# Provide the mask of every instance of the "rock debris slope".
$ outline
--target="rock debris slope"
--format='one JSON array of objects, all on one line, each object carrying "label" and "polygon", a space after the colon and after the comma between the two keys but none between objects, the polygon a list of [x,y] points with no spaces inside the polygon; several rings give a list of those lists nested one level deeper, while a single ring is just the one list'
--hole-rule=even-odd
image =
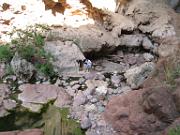
[{"label": "rock debris slope", "polygon": [[[157,71],[162,70],[162,64],[160,69],[156,64],[160,61],[172,56],[178,49],[179,42],[178,39],[179,34],[178,29],[176,32],[178,22],[174,16],[177,13],[167,5],[165,1],[145,0],[131,0],[125,7],[123,13],[114,13],[107,10],[102,13],[106,14],[100,22],[97,21],[94,25],[90,24],[75,28],[67,26],[56,27],[47,33],[44,49],[48,52],[52,54],[53,58],[52,63],[58,75],[53,83],[47,80],[33,84],[23,84],[18,87],[21,93],[17,97],[22,103],[21,105],[33,112],[39,112],[43,106],[50,102],[55,106],[60,108],[65,107],[69,107],[70,113],[68,116],[80,122],[81,128],[86,130],[86,135],[133,135],[137,134],[152,135],[167,134],[168,130],[179,122],[179,88],[176,89],[176,92],[171,92],[169,86],[164,85],[160,85],[161,79],[152,77]],[[93,61],[93,69],[89,72],[81,71],[76,60],[83,60],[85,57]],[[14,106],[9,107],[5,102],[8,95],[2,97],[0,109],[3,109],[0,114],[3,112],[2,116],[6,116],[6,110],[12,109]],[[92,9],[99,12],[92,14],[97,16],[103,11]],[[17,72],[16,76],[21,79],[18,75],[18,70],[13,62],[14,68]],[[83,5],[89,9],[93,5]],[[53,14],[59,14],[55,12]]]}]

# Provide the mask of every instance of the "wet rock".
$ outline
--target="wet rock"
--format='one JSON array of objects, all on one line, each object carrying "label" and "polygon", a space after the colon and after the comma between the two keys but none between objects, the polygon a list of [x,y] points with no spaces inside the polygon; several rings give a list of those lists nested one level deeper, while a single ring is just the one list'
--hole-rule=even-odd
[{"label": "wet rock", "polygon": [[9,97],[11,93],[10,90],[7,85],[3,84],[0,84],[0,117],[2,117],[7,115],[10,113],[7,111],[11,110],[16,107],[16,103],[15,101],[10,99],[10,97]]},{"label": "wet rock", "polygon": [[34,67],[31,63],[26,61],[26,60],[21,58],[18,54],[19,53],[16,53],[11,61],[11,66],[13,70],[13,71],[19,79],[20,79],[24,82],[27,82],[31,79],[35,72],[35,68]]},{"label": "wet rock", "polygon": [[132,68],[126,71],[124,75],[127,80],[127,82],[131,87],[131,88],[135,89],[139,87],[139,86],[143,84],[144,80],[155,70],[155,64],[151,62],[147,63],[149,62],[147,62],[138,67]]},{"label": "wet rock", "polygon": [[158,87],[157,88],[153,88],[143,93],[143,100],[142,102],[143,108],[147,113],[152,114],[153,114],[158,117],[161,121],[165,122],[170,123],[175,119],[177,115],[177,111],[175,105],[173,101],[173,98],[171,94],[167,89],[168,88]]},{"label": "wet rock", "polygon": [[87,102],[87,98],[82,91],[78,91],[77,95],[74,97],[73,106],[77,106],[85,104]]},{"label": "wet rock", "polygon": [[[24,84],[20,86],[19,89],[22,93],[19,94],[18,97],[19,100],[22,101],[22,105],[25,107],[29,108],[32,111],[36,111],[34,112],[40,111],[41,106],[44,104],[48,103],[50,101],[57,99],[57,101],[55,103],[56,106],[61,107],[65,105],[69,104],[70,100],[69,97],[63,88],[55,86],[55,85],[37,84]],[[59,96],[61,96],[61,100],[60,98]],[[63,102],[62,100],[63,98]]]}]

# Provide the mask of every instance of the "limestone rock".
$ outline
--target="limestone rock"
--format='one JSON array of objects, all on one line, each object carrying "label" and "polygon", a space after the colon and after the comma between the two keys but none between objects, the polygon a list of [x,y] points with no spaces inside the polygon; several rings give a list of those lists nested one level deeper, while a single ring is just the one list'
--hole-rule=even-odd
[{"label": "limestone rock", "polygon": [[16,107],[16,103],[15,101],[10,99],[10,97],[9,97],[11,93],[10,90],[7,85],[3,84],[0,84],[0,117],[2,117],[7,115],[10,113],[7,111],[11,110]]},{"label": "limestone rock", "polygon": [[143,35],[139,34],[135,34],[137,35],[122,35],[120,38],[120,45],[121,45],[129,47],[137,47],[142,45],[143,37]]},{"label": "limestone rock", "polygon": [[45,49],[48,52],[52,54],[54,58],[53,63],[55,70],[60,74],[67,75],[71,75],[78,74],[79,72],[79,66],[76,60],[81,60],[85,59],[85,58],[80,49],[77,45],[72,42],[66,42],[66,44],[63,43],[65,42],[57,41],[53,41],[49,42],[46,42]]},{"label": "limestone rock", "polygon": [[108,46],[114,46],[114,42],[115,42],[113,38],[110,34],[106,32],[94,25],[85,25],[87,26],[82,26],[78,28],[68,28],[66,27],[59,29],[54,30],[49,32],[47,36],[47,41],[52,41],[56,40],[67,41],[67,40],[72,41],[77,44],[83,53],[88,52],[94,51],[97,52],[101,50],[105,45]]},{"label": "limestone rock", "polygon": [[22,81],[27,82],[30,80],[35,72],[35,68],[34,67],[31,63],[26,61],[26,60],[21,58],[18,54],[19,53],[16,53],[11,61],[11,66],[13,70],[13,71],[16,75],[16,76],[22,80]]},{"label": "limestone rock", "polygon": [[19,94],[18,97],[19,100],[22,101],[22,106],[23,106],[30,109],[32,111],[37,112],[41,110],[42,105],[48,103],[49,101],[56,100],[55,102],[55,106],[60,107],[62,107],[68,105],[70,102],[71,101],[69,96],[65,91],[63,88],[55,86],[56,85],[40,84],[24,84],[20,86],[19,89],[22,93]]},{"label": "limestone rock", "polygon": [[136,89],[141,85],[142,85],[145,80],[155,69],[155,64],[151,62],[147,62],[138,67],[132,68],[126,71],[124,75],[127,80],[127,83],[132,87],[130,88]]}]

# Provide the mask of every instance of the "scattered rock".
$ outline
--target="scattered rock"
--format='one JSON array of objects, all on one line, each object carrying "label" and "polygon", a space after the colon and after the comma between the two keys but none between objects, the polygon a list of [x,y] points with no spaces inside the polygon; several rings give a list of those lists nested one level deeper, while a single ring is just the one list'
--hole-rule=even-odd
[{"label": "scattered rock", "polygon": [[96,80],[88,80],[84,83],[86,84],[88,89],[91,90],[95,89],[97,87],[101,87],[102,86],[107,87],[108,85],[106,81]]},{"label": "scattered rock", "polygon": [[141,85],[142,85],[144,81],[155,69],[155,64],[151,62],[147,62],[138,67],[132,68],[126,71],[124,75],[126,77],[127,81],[127,83],[132,87],[130,88],[136,89]]},{"label": "scattered rock", "polygon": [[91,123],[90,119],[85,115],[84,114],[81,118],[81,127],[82,129],[86,129],[90,128],[92,124]]},{"label": "scattered rock", "polygon": [[95,90],[98,95],[106,95],[108,90],[106,86],[100,86],[95,89],[97,90]]},{"label": "scattered rock", "polygon": [[73,106],[77,106],[85,104],[87,102],[87,98],[82,91],[78,91],[77,95],[74,97]]},{"label": "scattered rock", "polygon": [[154,58],[154,56],[152,54],[148,53],[144,53],[143,55],[144,59],[148,62],[152,61]]}]

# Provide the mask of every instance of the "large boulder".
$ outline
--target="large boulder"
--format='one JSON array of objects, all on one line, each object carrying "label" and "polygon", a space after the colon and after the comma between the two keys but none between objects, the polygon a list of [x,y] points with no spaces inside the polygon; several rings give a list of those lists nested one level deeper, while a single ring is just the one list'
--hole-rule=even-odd
[{"label": "large boulder", "polygon": [[47,36],[46,40],[49,41],[61,40],[62,41],[72,41],[77,44],[83,53],[87,52],[91,52],[93,51],[97,52],[101,50],[104,47],[110,47],[114,46],[115,42],[113,37],[112,37],[110,33],[108,33],[102,29],[94,25],[85,25],[87,26],[82,26],[78,28],[68,28],[66,27],[50,31],[47,35]]},{"label": "large boulder", "polygon": [[[19,89],[22,93],[19,94],[18,97],[19,100],[22,101],[22,106],[23,106],[29,109],[34,112],[39,112],[41,108],[42,108],[44,104],[46,104],[51,101],[56,100],[55,102],[55,106],[59,107],[63,107],[69,104],[70,104],[70,98],[68,94],[67,94],[63,88],[55,86],[55,85],[37,84],[24,84],[20,86]],[[60,98],[62,99],[59,99]]]},{"label": "large boulder", "polygon": [[127,83],[132,87],[130,88],[136,89],[143,84],[143,83],[147,77],[151,74],[152,74],[155,69],[155,64],[151,62],[147,62],[143,64],[138,67],[135,67],[127,70],[124,75],[126,77],[127,81]]},{"label": "large boulder", "polygon": [[71,75],[78,74],[79,72],[79,63],[78,65],[77,60],[81,60],[85,59],[85,58],[79,47],[71,41],[66,41],[65,43],[61,41],[57,40],[59,41],[56,41],[46,42],[45,46],[45,50],[51,54],[52,54],[53,58],[54,58],[53,63],[55,70],[60,74],[67,75]]},{"label": "large boulder", "polygon": [[177,115],[177,112],[176,107],[173,101],[173,98],[171,94],[167,89],[166,87],[158,87],[156,88],[152,88],[147,91],[143,94],[143,102],[142,104],[145,111],[146,112],[150,114],[154,114],[157,118],[164,122],[168,122],[169,123],[173,122]]},{"label": "large boulder", "polygon": [[3,84],[0,84],[0,117],[1,117],[5,116],[9,114],[9,110],[11,110],[16,107],[16,103],[15,101],[10,99],[10,97],[9,97],[11,93],[10,90],[7,85]]},{"label": "large boulder", "polygon": [[[163,88],[156,88],[152,90],[150,89],[142,89],[139,91],[132,91],[126,94],[119,96],[118,96],[111,98],[106,108],[104,115],[104,117],[109,124],[112,124],[113,128],[116,130],[118,135],[128,135],[142,134],[147,135],[160,135],[163,130],[175,119],[177,112],[174,103],[172,99],[172,95],[167,91]],[[151,96],[152,94],[153,98],[151,102]],[[151,95],[150,94],[148,98],[149,90],[151,94]],[[147,106],[145,102],[149,102]],[[147,111],[147,108],[151,110]],[[153,113],[149,114],[149,111]]]}]

